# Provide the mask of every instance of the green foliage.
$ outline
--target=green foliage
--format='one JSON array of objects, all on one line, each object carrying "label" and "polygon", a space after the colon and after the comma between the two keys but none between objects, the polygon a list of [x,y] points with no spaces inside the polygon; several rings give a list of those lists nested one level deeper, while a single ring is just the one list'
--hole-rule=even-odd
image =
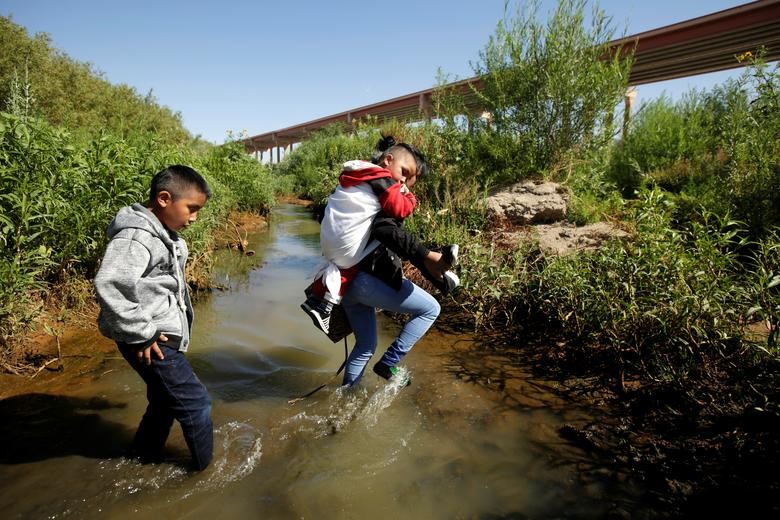
[{"label": "green foliage", "polygon": [[209,173],[213,178],[217,180],[235,196],[235,207],[241,210],[258,212],[262,214],[267,214],[274,203],[276,187],[269,170],[246,153],[242,144],[237,141],[231,141],[221,146],[212,148],[206,155],[206,159],[202,164],[202,170]]},{"label": "green foliage", "polygon": [[171,164],[190,164],[203,173],[214,190],[214,196],[201,213],[198,222],[185,232],[195,257],[202,256],[211,245],[211,234],[231,209],[237,208],[267,213],[273,201],[274,189],[267,169],[238,150],[237,144],[211,149],[204,154],[182,147],[166,145],[151,137],[132,143],[104,132],[89,140],[77,138],[67,131],[35,118],[24,118],[0,112],[0,264],[0,344],[5,343],[16,330],[33,316],[28,307],[34,293],[74,274],[89,277],[93,275],[106,243],[105,228],[120,207],[147,200],[150,179],[156,172]]},{"label": "green foliage", "polygon": [[624,206],[623,201],[613,182],[609,177],[610,155],[610,150],[606,147],[599,150],[595,150],[587,154],[581,160],[570,160],[565,168],[561,168],[558,174],[560,181],[570,189],[570,201],[568,210],[568,220],[578,225],[583,225],[614,218],[620,214]]},{"label": "green foliage", "polygon": [[605,350],[616,367],[642,373],[654,379],[681,380],[691,371],[703,369],[702,361],[713,356],[734,354],[741,332],[739,326],[740,302],[745,300],[737,278],[740,271],[736,252],[741,245],[738,226],[704,212],[701,222],[694,222],[686,229],[676,230],[671,226],[672,204],[660,191],[650,191],[644,198],[636,216],[637,228],[636,239],[631,242],[615,241],[595,253],[553,259],[542,272],[539,297],[544,314],[557,317],[567,334],[576,341]]},{"label": "green foliage", "polygon": [[750,305],[746,315],[751,320],[763,320],[769,332],[767,342],[769,348],[773,350],[775,355],[778,353],[780,333],[780,229],[776,228],[763,240],[758,243],[751,264],[750,274],[746,281],[747,299]]},{"label": "green foliage", "polygon": [[[515,17],[502,20],[481,54],[474,71],[482,80],[482,91],[473,91],[489,114],[489,119],[470,117],[468,126],[473,135],[469,148],[470,167],[480,172],[480,179],[485,185],[510,183],[529,177],[537,177],[552,170],[577,150],[589,149],[606,143],[612,135],[612,121],[615,107],[625,91],[631,58],[617,53],[610,59],[604,59],[608,54],[607,43],[612,40],[614,33],[609,19],[595,6],[586,27],[585,0],[560,0],[556,9],[549,15],[546,25],[539,21],[539,2],[528,3],[525,10],[518,9]],[[450,125],[457,123],[453,117],[445,118]]]},{"label": "green foliage", "polygon": [[664,97],[643,105],[631,125],[629,134],[615,147],[609,177],[620,189],[625,197],[633,198],[642,185],[653,184],[675,193],[694,206],[701,204],[722,217],[730,215],[746,223],[750,234],[758,239],[780,222],[780,105],[777,100],[780,89],[780,75],[776,64],[772,70],[758,59],[751,57],[751,64],[737,81],[730,81],[707,92],[693,91],[674,104]]},{"label": "green foliage", "polygon": [[341,125],[332,125],[313,134],[302,143],[275,168],[275,174],[287,179],[285,182],[293,187],[293,192],[316,203],[324,205],[327,197],[335,187],[344,162],[356,159],[368,160],[379,136],[375,131],[365,131],[354,134],[345,133]]},{"label": "green foliage", "polygon": [[498,249],[494,245],[475,242],[468,245],[463,251],[461,263],[460,276],[462,287],[458,299],[462,308],[473,320],[475,328],[490,328],[523,323],[531,314],[537,302],[539,271],[544,266],[543,257],[534,243],[529,241],[519,243],[516,247],[509,249]]},{"label": "green foliage", "polygon": [[747,223],[753,236],[759,237],[772,227],[780,225],[780,70],[777,63],[771,71],[767,65],[755,60],[733,88],[739,93],[727,97],[727,110],[722,119],[722,133],[724,137],[721,145],[726,157],[725,178],[730,189],[728,194],[733,214]]}]

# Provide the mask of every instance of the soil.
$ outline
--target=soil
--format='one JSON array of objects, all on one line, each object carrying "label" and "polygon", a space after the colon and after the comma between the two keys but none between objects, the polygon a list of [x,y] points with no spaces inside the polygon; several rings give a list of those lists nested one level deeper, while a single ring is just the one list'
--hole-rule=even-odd
[{"label": "soil", "polygon": [[542,224],[520,227],[521,228],[499,230],[492,234],[492,242],[504,249],[512,248],[520,241],[537,240],[541,251],[547,255],[560,256],[577,252],[598,249],[606,241],[613,238],[629,238],[629,233],[610,223],[602,222],[581,226],[561,222],[553,224]]}]

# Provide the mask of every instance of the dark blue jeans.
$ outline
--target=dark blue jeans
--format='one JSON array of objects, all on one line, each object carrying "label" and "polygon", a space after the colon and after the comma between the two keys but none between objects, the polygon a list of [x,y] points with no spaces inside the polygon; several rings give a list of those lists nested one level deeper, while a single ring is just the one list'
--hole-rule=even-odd
[{"label": "dark blue jeans", "polygon": [[123,356],[142,378],[147,386],[148,406],[135,435],[131,449],[132,454],[144,460],[160,460],[165,443],[169,435],[174,419],[180,423],[187,444],[193,459],[195,470],[201,470],[207,467],[213,456],[213,426],[210,415],[211,409],[211,402],[206,389],[194,373],[191,366],[182,352],[164,345],[159,345],[164,357],[162,361],[153,354],[151,366],[137,359],[137,350],[120,344],[119,348]]}]

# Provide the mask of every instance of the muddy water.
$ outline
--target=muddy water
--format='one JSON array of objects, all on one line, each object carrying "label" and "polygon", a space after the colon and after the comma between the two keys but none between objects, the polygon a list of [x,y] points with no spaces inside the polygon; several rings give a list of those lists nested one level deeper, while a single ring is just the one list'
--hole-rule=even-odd
[{"label": "muddy water", "polygon": [[[598,463],[565,442],[556,433],[561,424],[591,419],[595,412],[556,398],[550,382],[534,380],[520,364],[477,344],[476,339],[432,330],[414,349],[403,364],[414,380],[410,387],[398,388],[368,373],[360,388],[344,392],[331,377],[343,359],[343,345],[333,345],[315,329],[299,308],[302,289],[318,255],[318,227],[299,206],[283,205],[274,212],[269,231],[248,237],[255,257],[224,256],[217,281],[226,287],[198,304],[190,360],[212,396],[215,427],[215,460],[209,470],[192,475],[183,468],[189,456],[177,425],[168,443],[169,460],[159,465],[142,465],[121,456],[145,407],[143,384],[118,356],[109,354],[101,366],[53,392],[29,393],[1,401],[3,451],[0,460],[0,517],[5,518],[177,518],[523,518],[624,516],[636,510],[636,490],[603,478]],[[398,325],[380,315],[382,330],[380,345],[387,345]],[[326,388],[309,398],[290,405],[288,400],[328,381]]]}]

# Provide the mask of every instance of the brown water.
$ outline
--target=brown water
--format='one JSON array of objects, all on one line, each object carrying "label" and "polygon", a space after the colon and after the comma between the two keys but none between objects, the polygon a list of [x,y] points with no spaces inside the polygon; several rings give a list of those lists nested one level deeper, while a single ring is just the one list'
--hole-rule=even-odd
[{"label": "brown water", "polygon": [[[624,516],[636,511],[635,490],[606,478],[598,463],[562,440],[556,432],[562,423],[589,420],[594,412],[555,397],[552,383],[535,380],[509,357],[480,347],[473,338],[431,330],[403,363],[413,378],[412,386],[400,389],[368,373],[359,389],[344,392],[333,379],[320,393],[291,405],[287,401],[329,380],[344,358],[343,345],[330,343],[299,309],[306,278],[318,259],[318,226],[299,206],[283,205],[274,212],[269,231],[248,237],[257,257],[224,256],[218,280],[231,290],[217,292],[198,304],[190,360],[212,396],[215,430],[215,460],[210,468],[196,475],[182,469],[189,456],[177,425],[168,443],[170,460],[160,465],[142,465],[121,456],[145,407],[144,386],[119,356],[108,356],[99,368],[54,393],[27,394],[0,401],[3,423],[0,465],[0,518],[378,518],[539,518]],[[380,316],[383,328],[380,347],[389,343],[398,325]],[[466,381],[465,373],[482,384]]]}]

